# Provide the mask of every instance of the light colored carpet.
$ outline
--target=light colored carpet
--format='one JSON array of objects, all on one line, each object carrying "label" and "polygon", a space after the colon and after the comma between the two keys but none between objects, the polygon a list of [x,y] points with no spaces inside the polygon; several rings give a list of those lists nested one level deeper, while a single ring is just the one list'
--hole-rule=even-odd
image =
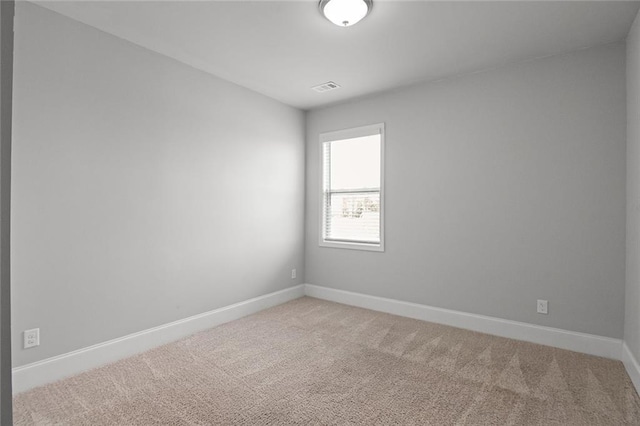
[{"label": "light colored carpet", "polygon": [[327,425],[361,424],[452,425],[640,425],[640,401],[621,362],[385,314],[305,297],[92,371],[17,395],[14,399],[15,424],[114,425],[207,425],[211,424],[274,425],[308,424]]}]

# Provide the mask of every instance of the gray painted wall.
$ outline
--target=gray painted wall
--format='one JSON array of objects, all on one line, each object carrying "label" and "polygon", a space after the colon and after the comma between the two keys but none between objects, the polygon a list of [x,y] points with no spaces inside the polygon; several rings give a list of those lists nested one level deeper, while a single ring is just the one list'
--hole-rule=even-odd
[{"label": "gray painted wall", "polygon": [[640,12],[627,38],[627,71],[626,75],[627,89],[627,223],[626,282],[625,311],[624,340],[636,359],[640,359]]},{"label": "gray painted wall", "polygon": [[[306,281],[312,284],[616,338],[622,338],[625,278],[625,44],[618,44],[507,66],[500,69],[417,86],[314,111],[307,114]],[[319,182],[318,133],[381,122],[386,123],[386,251],[381,253],[318,247]],[[549,315],[536,314],[536,299],[549,299]]]},{"label": "gray painted wall", "polygon": [[13,31],[14,1],[1,1],[0,6],[0,152],[0,425],[12,425],[11,327],[10,270],[10,223],[11,181],[11,145],[13,62]]},{"label": "gray painted wall", "polygon": [[[13,365],[18,366],[302,283],[303,269],[304,185],[304,113],[29,3],[19,3],[16,12],[12,241]],[[35,327],[41,330],[41,346],[23,351],[20,332]],[[298,270],[298,280],[290,280],[292,267]]]}]

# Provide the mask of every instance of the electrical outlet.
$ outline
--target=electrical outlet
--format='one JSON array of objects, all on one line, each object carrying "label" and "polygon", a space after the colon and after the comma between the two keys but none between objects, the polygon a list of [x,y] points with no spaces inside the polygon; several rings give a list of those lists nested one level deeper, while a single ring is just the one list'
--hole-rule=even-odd
[{"label": "electrical outlet", "polygon": [[548,301],[546,300],[537,300],[537,313],[544,314],[548,314]]},{"label": "electrical outlet", "polygon": [[25,330],[24,333],[24,349],[30,348],[32,347],[39,346],[40,342],[39,335],[39,328],[34,328],[36,329]]},{"label": "electrical outlet", "polygon": [[297,276],[297,274],[296,269],[292,269],[291,272],[291,279],[295,279]]}]

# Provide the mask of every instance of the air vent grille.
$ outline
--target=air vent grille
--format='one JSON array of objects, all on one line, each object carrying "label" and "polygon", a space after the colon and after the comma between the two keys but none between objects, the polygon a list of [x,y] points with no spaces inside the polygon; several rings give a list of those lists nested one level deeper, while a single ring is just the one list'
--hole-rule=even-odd
[{"label": "air vent grille", "polygon": [[312,90],[321,93],[333,90],[335,90],[341,87],[341,86],[334,82],[330,81],[313,87],[312,86]]}]

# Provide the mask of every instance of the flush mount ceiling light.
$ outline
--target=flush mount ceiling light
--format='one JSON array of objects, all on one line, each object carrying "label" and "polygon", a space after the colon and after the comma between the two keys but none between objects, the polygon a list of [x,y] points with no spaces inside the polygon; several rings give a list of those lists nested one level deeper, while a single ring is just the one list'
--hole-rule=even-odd
[{"label": "flush mount ceiling light", "polygon": [[372,0],[320,0],[319,4],[319,8],[322,14],[330,21],[336,25],[343,27],[352,26],[361,20],[371,11],[372,5]]}]

